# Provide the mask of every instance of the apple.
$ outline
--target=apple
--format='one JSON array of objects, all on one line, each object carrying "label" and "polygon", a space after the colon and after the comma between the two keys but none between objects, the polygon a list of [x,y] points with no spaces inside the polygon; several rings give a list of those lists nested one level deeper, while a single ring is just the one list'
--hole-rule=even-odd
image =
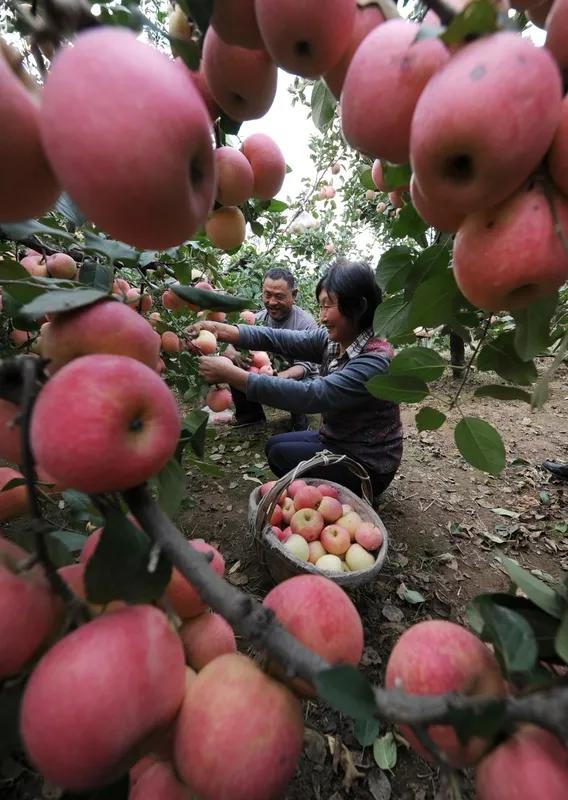
[{"label": "apple", "polygon": [[342,504],[343,517],[344,516],[345,516],[354,510],[353,506],[349,504]]},{"label": "apple", "polygon": [[291,497],[285,497],[281,507],[282,514],[282,518],[285,524],[289,526],[293,515],[295,514],[296,510],[294,502]]},{"label": "apple", "polygon": [[94,603],[88,600],[85,579],[86,563],[76,563],[63,566],[57,569],[57,572],[74,594],[81,600],[88,605],[90,612],[95,616],[112,611],[125,607],[125,602],[121,600],[115,600],[105,604]]},{"label": "apple", "polygon": [[355,534],[355,530],[361,525],[363,521],[358,513],[352,510],[350,510],[343,514],[340,518],[336,520],[336,524],[347,530],[350,535],[352,541],[354,541]]},{"label": "apple", "polygon": [[24,480],[24,476],[18,471],[8,467],[0,467],[0,521],[4,522],[23,515],[28,511],[28,498],[26,486],[23,483],[5,491],[4,487],[13,480]]},{"label": "apple", "polygon": [[328,495],[324,495],[318,506],[318,510],[326,523],[332,523],[337,521],[343,514],[342,505],[339,500]]},{"label": "apple", "polygon": [[342,572],[342,560],[335,554],[328,553],[321,556],[315,563],[315,565],[318,569],[329,572]]},{"label": "apple", "polygon": [[182,641],[187,662],[194,669],[199,671],[207,664],[222,654],[236,652],[236,642],[233,630],[227,621],[217,613],[211,612],[206,612],[185,622],[179,630],[179,635]]},{"label": "apple", "polygon": [[292,532],[290,536],[283,543],[285,549],[301,561],[308,561],[309,557],[309,552],[308,543],[304,537],[298,534]]},{"label": "apple", "polygon": [[322,515],[316,510],[312,508],[302,508],[295,512],[290,521],[290,527],[293,533],[301,535],[308,543],[319,538],[325,524]]},{"label": "apple", "polygon": [[548,168],[552,179],[559,190],[566,196],[568,192],[568,100],[564,98],[561,108],[561,116],[560,123],[555,133],[550,150],[548,154]]},{"label": "apple", "polygon": [[285,530],[290,531],[288,535],[285,535],[281,527],[275,525],[271,525],[271,531],[272,535],[276,537],[279,541],[284,542],[288,538],[291,533],[290,529],[288,528]]},{"label": "apple", "polygon": [[235,206],[223,206],[212,212],[205,226],[205,232],[212,245],[223,250],[228,251],[240,246],[246,238],[246,220],[241,210]]},{"label": "apple", "polygon": [[555,0],[549,13],[546,19],[546,29],[547,33],[545,43],[546,48],[550,51],[555,58],[561,70],[568,68],[568,49],[566,43],[566,37],[568,30],[568,5],[566,0]]},{"label": "apple", "polygon": [[[260,496],[263,497],[272,489],[276,482],[275,480],[274,480],[263,483],[260,487]],[[286,498],[286,490],[283,490],[281,494],[279,495],[278,500],[278,504],[282,505]]]},{"label": "apple", "polygon": [[221,412],[226,410],[232,406],[232,399],[231,392],[225,388],[213,388],[208,392],[205,403],[214,412]]},{"label": "apple", "polygon": [[[46,77],[41,106],[41,134],[47,156],[61,184],[87,217],[113,237],[141,249],[162,249],[178,245],[190,238],[205,222],[214,200],[215,178],[210,116],[187,68],[182,69],[154,47],[139,40],[134,32],[122,27],[101,26],[84,30],[74,37],[73,46],[60,48]],[[140,86],[145,88],[143,100],[132,103],[132,97],[140,97]],[[74,108],[75,122],[69,125],[69,108]],[[164,148],[156,147],[157,142],[168,143]]]},{"label": "apple", "polygon": [[37,564],[30,568],[22,569],[23,565],[29,560],[30,554],[0,535],[0,640],[3,644],[0,648],[0,681],[16,674],[35,656],[42,646],[55,631],[62,616],[62,608],[60,602],[53,593],[42,567]]},{"label": "apple", "polygon": [[274,375],[274,371],[271,365],[263,365],[259,370],[259,374],[264,375],[266,375],[270,377]]},{"label": "apple", "polygon": [[307,485],[304,487],[300,487],[296,492],[293,499],[296,509],[316,509],[322,500],[322,496],[317,488],[312,485]]},{"label": "apple", "polygon": [[215,352],[217,345],[217,340],[215,336],[212,332],[202,329],[196,338],[192,340],[192,344],[198,348],[204,355],[210,355]]},{"label": "apple", "polygon": [[265,351],[251,351],[251,362],[252,366],[256,367],[260,370],[264,366],[270,366],[270,358]]},{"label": "apple", "polygon": [[165,800],[189,800],[190,796],[188,788],[179,779],[172,764],[164,761],[157,761],[148,765],[131,785],[128,795],[128,800]]},{"label": "apple", "polygon": [[45,258],[40,254],[36,255],[27,255],[20,260],[20,264],[28,271],[30,275],[38,277],[48,277],[47,268],[47,264]]},{"label": "apple", "polygon": [[410,193],[413,204],[416,210],[423,220],[436,229],[443,232],[456,232],[464,220],[464,215],[447,206],[433,203],[423,194],[413,175],[410,184]]},{"label": "apple", "polygon": [[281,507],[277,504],[274,509],[270,517],[269,521],[271,525],[280,525],[283,521],[283,515]]},{"label": "apple", "polygon": [[300,479],[296,479],[291,482],[288,488],[287,493],[288,491],[288,496],[294,499],[297,491],[301,488],[307,486],[306,482]]},{"label": "apple", "polygon": [[229,798],[233,800],[264,800],[282,796],[286,787],[294,775],[303,747],[303,716],[300,704],[288,689],[265,674],[252,660],[241,654],[234,653],[218,656],[200,671],[186,693],[175,729],[175,769],[192,794],[206,800]]},{"label": "apple", "polygon": [[255,0],[216,0],[213,5],[210,24],[212,25],[219,37],[227,43],[241,47],[256,50],[262,49],[264,46],[256,20]]},{"label": "apple", "polygon": [[355,542],[357,543],[367,550],[377,550],[382,546],[383,540],[383,535],[380,529],[371,523],[363,522],[355,531]]},{"label": "apple", "polygon": [[20,719],[20,731],[28,758],[47,781],[76,793],[104,786],[122,775],[139,757],[138,748],[151,733],[172,721],[182,702],[185,686],[185,667],[182,643],[161,611],[149,605],[134,605],[101,616],[66,635],[47,652],[33,671],[24,691]]},{"label": "apple", "polygon": [[335,499],[339,499],[339,494],[336,488],[324,483],[317,486],[317,489],[323,497],[327,496]]},{"label": "apple", "polygon": [[[385,683],[387,689],[401,689],[409,694],[424,695],[437,695],[449,692],[458,692],[473,696],[501,696],[505,694],[506,687],[497,661],[485,644],[465,628],[445,620],[427,620],[416,624],[404,632],[395,645],[390,655],[386,670]],[[490,745],[489,741],[480,737],[472,737],[465,744],[461,743],[454,729],[446,724],[427,727],[427,732],[434,743],[444,754],[451,767],[462,768],[476,763]],[[429,762],[432,758],[419,742],[414,733],[406,726],[400,726],[402,732],[413,748]]]},{"label": "apple", "polygon": [[240,313],[240,319],[244,324],[251,325],[255,325],[256,321],[256,317],[253,311],[245,310]]},{"label": "apple", "polygon": [[171,353],[177,353],[181,352],[182,347],[180,339],[174,332],[170,331],[165,331],[161,337],[161,347],[164,352]]},{"label": "apple", "polygon": [[19,407],[15,404],[0,398],[0,458],[16,464],[21,464],[21,430],[17,420],[19,415]]},{"label": "apple", "polygon": [[320,539],[322,544],[327,552],[337,556],[342,555],[349,550],[351,542],[349,532],[338,525],[328,525],[322,529]]},{"label": "apple", "polygon": [[148,322],[125,304],[109,299],[72,311],[56,315],[42,333],[42,357],[50,359],[49,370],[53,374],[65,364],[78,357],[96,353],[105,353],[131,357],[153,368],[159,357],[160,347],[160,337]]},{"label": "apple", "polygon": [[375,557],[365,549],[359,543],[355,543],[350,545],[345,554],[345,560],[351,571],[357,571],[367,569],[373,566],[375,562]]},{"label": "apple", "polygon": [[189,304],[168,288],[161,296],[161,301],[165,309],[172,311],[177,311],[187,309],[191,309],[191,305]]},{"label": "apple", "polygon": [[254,177],[251,165],[246,157],[239,151],[232,147],[224,146],[216,149],[214,154],[217,171],[217,202],[224,206],[240,206],[252,196],[254,183]]},{"label": "apple", "polygon": [[80,563],[86,563],[92,556],[99,542],[103,532],[103,528],[102,527],[93,531],[86,539],[78,559]]},{"label": "apple", "polygon": [[272,199],[281,189],[286,175],[286,165],[284,157],[277,143],[269,136],[263,133],[254,133],[245,138],[241,146],[241,151],[248,160],[252,167],[254,178],[253,196],[257,199],[263,201]]},{"label": "apple", "polygon": [[65,253],[56,253],[46,257],[46,266],[48,275],[53,278],[68,279],[72,280],[75,279],[78,271],[76,262],[72,257]]},{"label": "apple", "polygon": [[319,539],[313,541],[308,544],[309,557],[308,558],[309,562],[315,565],[320,557],[324,556],[326,554],[326,550]]},{"label": "apple", "polygon": [[[207,605],[202,601],[198,592],[194,586],[174,567],[170,581],[166,589],[165,594],[175,611],[183,620],[193,618],[206,611]],[[217,549],[207,543],[202,539],[188,540],[187,545],[198,552],[213,556],[212,560],[208,562],[210,567],[216,574],[221,576],[224,574],[225,564],[224,559]]]},{"label": "apple", "polygon": [[[142,483],[160,471],[173,455],[178,444],[180,429],[180,418],[175,398],[169,389],[154,371],[134,359],[119,355],[94,354],[75,359],[64,366],[42,388],[34,407],[30,432],[32,449],[36,460],[55,480],[85,493],[99,493],[124,490]],[[73,447],[64,446],[69,441],[73,442]]]}]

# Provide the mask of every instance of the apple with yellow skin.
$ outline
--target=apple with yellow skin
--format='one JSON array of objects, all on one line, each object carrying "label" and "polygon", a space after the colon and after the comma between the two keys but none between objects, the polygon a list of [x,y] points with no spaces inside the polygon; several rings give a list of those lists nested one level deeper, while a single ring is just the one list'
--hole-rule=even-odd
[{"label": "apple with yellow skin", "polygon": [[224,206],[212,212],[205,226],[205,232],[212,245],[222,250],[228,251],[240,246],[246,238],[246,220],[241,210],[235,206]]},{"label": "apple with yellow skin", "polygon": [[326,553],[319,558],[315,564],[317,568],[323,571],[338,573],[343,572],[342,562],[338,555],[330,553]]},{"label": "apple with yellow skin", "polygon": [[292,533],[283,543],[286,550],[287,550],[298,559],[302,561],[308,561],[309,557],[309,550],[308,543],[304,537],[296,533]]},{"label": "apple with yellow skin", "polygon": [[358,543],[352,543],[345,554],[345,560],[351,571],[357,571],[367,569],[373,566],[375,562],[375,557]]},{"label": "apple with yellow skin", "polygon": [[217,340],[215,336],[212,332],[202,329],[196,338],[192,340],[192,344],[198,348],[203,355],[210,355],[214,353],[217,347]]}]

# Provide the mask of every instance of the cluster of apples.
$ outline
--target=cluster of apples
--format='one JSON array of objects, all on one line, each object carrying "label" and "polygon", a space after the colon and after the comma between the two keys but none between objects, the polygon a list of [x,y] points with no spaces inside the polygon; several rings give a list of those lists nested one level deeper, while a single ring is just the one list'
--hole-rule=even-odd
[{"label": "cluster of apples", "polygon": [[[371,568],[377,559],[373,553],[379,550],[383,543],[383,533],[371,522],[367,522],[348,504],[341,504],[337,488],[324,483],[315,486],[298,479],[291,482],[287,490],[283,491],[270,517],[271,534],[281,542],[284,548],[300,560],[311,563],[321,570],[330,573],[353,572]],[[260,486],[260,496],[266,495],[274,485],[274,480]]]}]

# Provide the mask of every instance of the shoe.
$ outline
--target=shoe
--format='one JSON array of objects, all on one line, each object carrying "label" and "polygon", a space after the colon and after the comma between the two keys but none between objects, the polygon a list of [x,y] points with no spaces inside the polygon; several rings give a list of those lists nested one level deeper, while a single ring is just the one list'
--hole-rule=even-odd
[{"label": "shoe", "polygon": [[236,418],[230,421],[229,426],[232,428],[241,428],[258,424],[265,423],[267,418],[263,416],[259,417],[244,417]]},{"label": "shoe", "polygon": [[542,467],[551,473],[555,476],[561,479],[568,481],[568,463],[558,462],[549,460],[545,460],[542,464]]}]

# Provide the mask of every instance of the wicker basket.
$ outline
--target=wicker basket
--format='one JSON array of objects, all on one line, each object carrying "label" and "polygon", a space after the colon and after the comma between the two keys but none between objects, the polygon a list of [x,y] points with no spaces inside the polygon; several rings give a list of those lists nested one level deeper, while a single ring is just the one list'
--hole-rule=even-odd
[{"label": "wicker basket", "polygon": [[[295,575],[302,574],[324,575],[346,589],[356,588],[371,581],[376,580],[385,560],[388,548],[388,533],[381,519],[372,507],[372,491],[370,479],[365,469],[358,463],[347,456],[334,454],[327,451],[322,451],[309,460],[302,462],[287,474],[275,482],[274,486],[261,499],[259,486],[251,492],[249,500],[249,531],[254,540],[259,558],[263,561],[273,580],[277,583]],[[270,532],[270,526],[267,522],[271,515],[283,490],[287,489],[291,482],[317,466],[338,464],[342,463],[361,479],[363,499],[339,484],[328,481],[327,483],[337,489],[340,501],[351,505],[365,521],[371,522],[380,529],[383,535],[383,543],[377,554],[375,563],[369,568],[350,573],[346,572],[339,573],[325,572],[308,563],[297,558],[285,548]],[[303,478],[307,484],[322,484],[322,478]]]}]

